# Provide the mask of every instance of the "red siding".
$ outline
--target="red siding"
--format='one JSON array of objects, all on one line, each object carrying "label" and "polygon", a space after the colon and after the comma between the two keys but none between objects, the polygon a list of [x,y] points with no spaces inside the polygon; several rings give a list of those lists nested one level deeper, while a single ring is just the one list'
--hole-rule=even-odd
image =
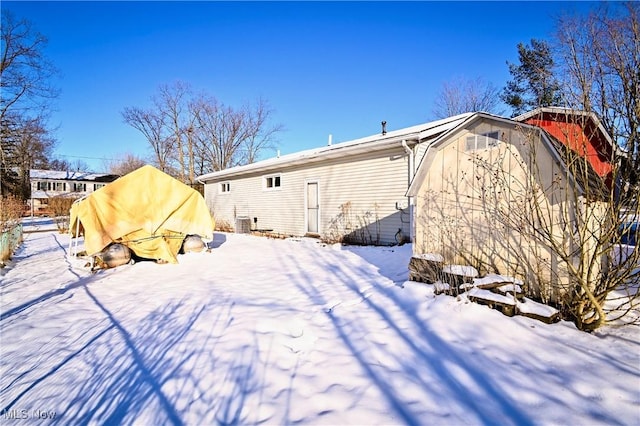
[{"label": "red siding", "polygon": [[526,120],[526,123],[540,127],[579,154],[587,157],[594,170],[602,177],[608,177],[612,170],[612,167],[609,161],[611,154],[611,149],[606,141],[602,140],[602,137],[597,129],[589,129],[590,125],[582,126],[581,124],[555,120],[547,117],[545,119],[533,118]]}]

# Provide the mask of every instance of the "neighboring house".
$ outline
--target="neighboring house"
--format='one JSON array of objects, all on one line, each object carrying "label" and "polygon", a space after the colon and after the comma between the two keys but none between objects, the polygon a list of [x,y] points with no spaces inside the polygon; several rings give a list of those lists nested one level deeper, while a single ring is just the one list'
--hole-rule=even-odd
[{"label": "neighboring house", "polygon": [[581,156],[586,156],[595,172],[611,184],[612,160],[617,147],[612,141],[610,137],[595,114],[571,109],[556,107],[542,107],[514,118],[514,120],[542,128]]},{"label": "neighboring house", "polygon": [[200,176],[198,180],[205,184],[205,199],[218,225],[226,224],[239,230],[244,229],[263,230],[277,234],[299,236],[310,235],[323,237],[329,240],[365,244],[393,244],[410,240],[413,228],[411,207],[406,192],[415,170],[430,142],[445,132],[457,126],[472,114],[464,114],[391,132],[383,131],[379,134],[356,140],[326,146],[211,173]]},{"label": "neighboring house", "polygon": [[68,171],[40,170],[32,169],[30,173],[31,197],[28,201],[30,215],[48,215],[52,214],[48,207],[50,198],[57,197],[63,197],[80,198],[102,187],[108,183],[113,181],[119,177],[118,175]]},{"label": "neighboring house", "polygon": [[[587,258],[596,258],[590,250],[599,232],[598,223],[602,218],[604,184],[588,163],[573,160],[579,157],[565,146],[571,146],[571,138],[562,142],[540,127],[484,113],[476,113],[431,143],[419,167],[407,193],[414,201],[416,231],[413,249],[415,254],[436,253],[444,257],[446,263],[471,265],[480,270],[480,274],[495,273],[521,278],[549,289],[569,283],[565,266],[540,236],[547,232],[558,246],[566,245],[567,252]],[[595,260],[592,267],[599,270],[602,263]],[[579,239],[581,246],[575,246]]]}]

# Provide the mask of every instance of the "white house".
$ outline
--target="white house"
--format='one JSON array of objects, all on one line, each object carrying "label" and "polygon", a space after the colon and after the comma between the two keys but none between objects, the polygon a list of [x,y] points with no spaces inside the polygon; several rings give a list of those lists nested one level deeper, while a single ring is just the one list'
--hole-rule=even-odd
[{"label": "white house", "polygon": [[458,125],[472,114],[464,114],[395,131],[383,132],[376,135],[273,158],[200,176],[198,180],[205,185],[204,196],[218,226],[226,224],[231,228],[261,230],[283,235],[301,236],[306,235],[320,236],[335,241],[370,244],[392,244],[410,240],[413,234],[412,209],[406,193],[417,166],[431,141]]},{"label": "white house", "polygon": [[65,197],[80,198],[102,187],[108,183],[113,181],[120,176],[111,174],[65,171],[45,170],[31,169],[30,174],[31,196],[28,202],[31,215],[46,214],[52,214],[48,209],[49,199],[55,197]]}]

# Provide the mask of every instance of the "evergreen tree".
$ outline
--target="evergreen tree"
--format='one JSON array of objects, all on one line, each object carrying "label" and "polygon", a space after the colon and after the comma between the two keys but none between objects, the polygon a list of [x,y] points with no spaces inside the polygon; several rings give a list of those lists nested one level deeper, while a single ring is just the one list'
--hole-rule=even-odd
[{"label": "evergreen tree", "polygon": [[522,43],[517,44],[519,64],[507,63],[513,80],[508,81],[501,95],[503,101],[512,108],[512,117],[542,106],[559,106],[561,102],[560,87],[554,75],[554,62],[549,45],[545,41],[532,39],[529,46]]}]

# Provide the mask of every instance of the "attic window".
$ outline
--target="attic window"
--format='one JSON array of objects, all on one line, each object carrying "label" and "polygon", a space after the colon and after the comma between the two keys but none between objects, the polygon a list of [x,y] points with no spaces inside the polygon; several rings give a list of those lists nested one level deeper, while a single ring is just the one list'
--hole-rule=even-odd
[{"label": "attic window", "polygon": [[220,192],[223,193],[229,193],[230,191],[230,182],[222,182],[220,185]]},{"label": "attic window", "polygon": [[264,179],[264,188],[268,190],[272,190],[281,187],[281,176],[279,175],[273,175],[271,176],[266,176]]},{"label": "attic window", "polygon": [[465,151],[471,151],[484,149],[497,147],[499,143],[499,131],[495,131],[478,135],[474,135],[466,137]]}]

